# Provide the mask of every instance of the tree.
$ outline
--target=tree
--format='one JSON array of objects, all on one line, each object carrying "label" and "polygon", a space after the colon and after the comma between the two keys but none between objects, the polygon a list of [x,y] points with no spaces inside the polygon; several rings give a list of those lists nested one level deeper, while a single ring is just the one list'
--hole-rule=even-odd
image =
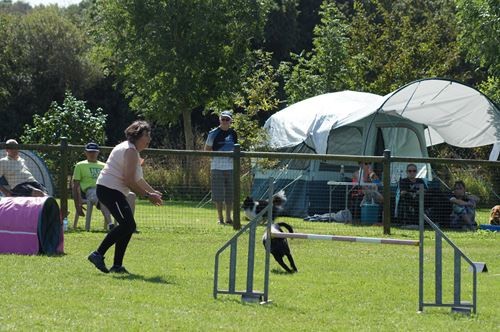
[{"label": "tree", "polygon": [[64,101],[61,106],[56,102],[52,103],[48,111],[43,116],[37,115],[33,115],[33,126],[25,125],[24,129],[24,133],[21,137],[22,143],[43,144],[60,144],[60,137],[67,137],[68,143],[83,145],[91,141],[101,144],[105,142],[105,132],[106,116],[100,108],[93,111],[87,108],[84,101],[78,100],[69,92],[66,92]]},{"label": "tree", "polygon": [[489,74],[496,77],[500,77],[500,6],[497,0],[457,0],[457,15],[460,32],[458,38],[461,47],[470,62],[477,66],[481,66],[487,70]]},{"label": "tree", "polygon": [[347,26],[345,18],[336,5],[334,1],[326,1],[322,2],[320,14],[321,20],[319,25],[314,29],[313,52],[303,52],[300,54],[293,54],[292,59],[295,63],[293,66],[289,63],[283,63],[281,70],[286,79],[285,88],[287,95],[287,102],[290,104],[315,95],[339,90],[343,88],[345,84],[345,77],[346,71],[345,64],[347,60]]},{"label": "tree", "polygon": [[267,133],[259,123],[259,113],[264,113],[273,111],[277,109],[280,100],[276,97],[277,93],[279,72],[272,66],[272,54],[261,50],[257,50],[251,54],[251,61],[243,67],[241,74],[241,89],[232,98],[237,108],[242,111],[234,115],[234,127],[239,135],[239,143],[243,150],[251,150],[257,147],[262,148],[266,146]]},{"label": "tree", "polygon": [[0,74],[0,132],[6,133],[11,137],[18,136],[21,132],[24,124],[30,123],[34,114],[43,114],[48,108],[52,101],[62,101],[65,91],[69,90],[76,94],[81,94],[100,74],[85,56],[86,44],[83,33],[61,15],[60,10],[55,6],[49,7],[38,7],[25,14],[1,14],[0,29]]},{"label": "tree", "polygon": [[355,1],[349,32],[349,53],[347,66],[349,72],[347,84],[349,89],[385,94],[411,81],[425,77],[441,76],[462,79],[466,68],[462,67],[463,63],[457,45],[457,33],[454,1],[449,0],[441,1],[425,1],[417,2],[409,0],[396,1],[370,0],[368,1]]},{"label": "tree", "polygon": [[111,59],[110,67],[115,69],[123,80],[124,88],[131,101],[131,106],[139,114],[164,124],[175,122],[182,116],[186,149],[192,149],[194,145],[191,116],[193,110],[202,108],[210,102],[229,94],[238,86],[239,68],[245,61],[247,53],[253,40],[260,38],[263,22],[263,15],[260,2],[244,0],[224,0],[214,1],[188,0],[180,1],[168,0],[147,2],[127,0],[123,1],[97,1],[98,7],[95,18],[101,29],[100,36],[106,36],[105,43],[114,55]]}]

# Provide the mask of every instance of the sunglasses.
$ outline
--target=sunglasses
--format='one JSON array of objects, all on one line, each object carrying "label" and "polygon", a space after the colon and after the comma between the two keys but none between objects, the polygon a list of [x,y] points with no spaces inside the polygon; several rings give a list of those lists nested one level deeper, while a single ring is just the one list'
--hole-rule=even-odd
[{"label": "sunglasses", "polygon": [[415,169],[411,169],[406,171],[409,173],[415,173],[418,171]]},{"label": "sunglasses", "polygon": [[221,118],[221,121],[226,122],[231,121],[231,119],[227,118]]}]

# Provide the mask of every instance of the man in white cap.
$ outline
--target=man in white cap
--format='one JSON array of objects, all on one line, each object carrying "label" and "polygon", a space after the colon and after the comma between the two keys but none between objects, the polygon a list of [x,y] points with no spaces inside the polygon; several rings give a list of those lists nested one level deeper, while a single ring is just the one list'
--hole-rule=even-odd
[{"label": "man in white cap", "polygon": [[[24,160],[19,155],[19,149],[11,147],[10,148],[6,148],[7,156],[0,159],[0,177],[4,177],[11,189],[10,190],[0,184],[0,191],[6,196],[25,196],[42,197],[47,195],[47,191],[45,187],[37,181],[26,166]],[[8,139],[5,144],[19,144],[16,140],[12,139]]]},{"label": "man in white cap", "polygon": [[[211,180],[212,200],[216,205],[218,216],[218,224],[224,224],[223,211],[225,206],[226,215],[225,224],[232,224],[233,187],[233,161],[231,157],[213,157],[211,163]],[[206,151],[234,151],[234,146],[238,140],[236,131],[231,128],[232,118],[232,113],[229,111],[222,111],[219,117],[219,126],[209,132],[205,147]]]}]

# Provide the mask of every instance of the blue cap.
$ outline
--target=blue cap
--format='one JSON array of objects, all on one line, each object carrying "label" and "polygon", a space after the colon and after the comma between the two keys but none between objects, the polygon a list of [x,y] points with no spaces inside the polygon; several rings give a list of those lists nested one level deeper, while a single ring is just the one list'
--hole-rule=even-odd
[{"label": "blue cap", "polygon": [[85,151],[92,152],[98,152],[99,150],[99,145],[95,143],[91,143],[93,142],[89,143],[85,146]]}]

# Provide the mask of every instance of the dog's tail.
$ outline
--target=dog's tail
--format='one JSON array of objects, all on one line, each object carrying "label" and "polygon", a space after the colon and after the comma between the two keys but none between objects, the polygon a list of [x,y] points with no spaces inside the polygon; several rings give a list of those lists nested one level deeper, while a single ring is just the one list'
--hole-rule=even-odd
[{"label": "dog's tail", "polygon": [[281,207],[286,203],[287,199],[284,190],[280,190],[280,191],[273,195],[273,205],[279,208],[283,208]]},{"label": "dog's tail", "polygon": [[289,233],[294,233],[292,226],[284,222],[280,222],[276,224],[280,226],[280,227],[284,227]]}]

